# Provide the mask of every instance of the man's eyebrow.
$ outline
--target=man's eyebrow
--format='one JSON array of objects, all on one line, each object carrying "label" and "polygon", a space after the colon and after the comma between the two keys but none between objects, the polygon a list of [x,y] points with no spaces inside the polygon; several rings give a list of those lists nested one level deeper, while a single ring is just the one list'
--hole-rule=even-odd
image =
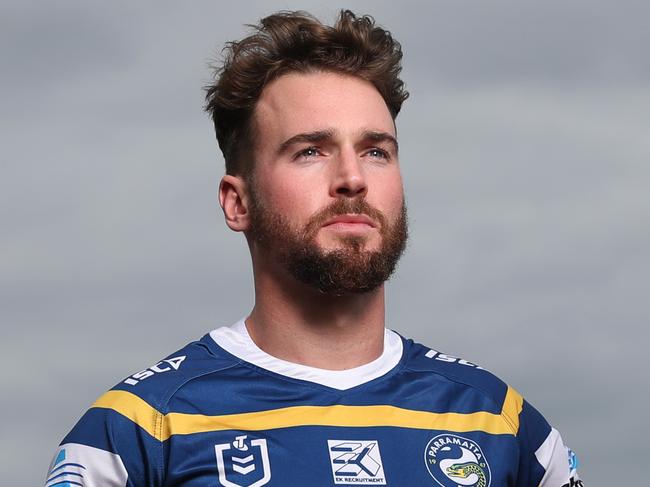
[{"label": "man's eyebrow", "polygon": [[321,142],[328,139],[332,138],[334,134],[333,130],[319,130],[317,131],[297,134],[291,137],[285,141],[279,146],[278,150],[278,154],[284,153],[291,145],[299,143],[306,143],[304,142],[314,143]]},{"label": "man's eyebrow", "polygon": [[399,146],[397,139],[392,135],[386,132],[374,131],[366,131],[362,134],[364,139],[367,139],[376,142],[388,142],[392,144],[396,153],[398,152]]}]

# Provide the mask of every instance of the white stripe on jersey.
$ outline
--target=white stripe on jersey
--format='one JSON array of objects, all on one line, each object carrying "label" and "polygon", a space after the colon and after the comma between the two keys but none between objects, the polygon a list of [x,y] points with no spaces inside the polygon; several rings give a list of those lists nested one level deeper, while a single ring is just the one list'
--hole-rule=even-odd
[{"label": "white stripe on jersey", "polygon": [[70,482],[70,485],[82,485],[86,487],[125,487],[128,476],[126,469],[119,455],[86,445],[74,443],[67,443],[59,447],[55,453],[54,460],[48,472],[45,487],[59,485],[63,482]]},{"label": "white stripe on jersey", "polygon": [[556,429],[552,428],[551,431],[545,440],[535,453],[536,458],[545,470],[545,474],[540,484],[540,487],[562,487],[570,484],[570,480],[573,476],[574,481],[579,480],[576,471],[571,469],[569,463],[569,449],[565,446],[559,433]]}]

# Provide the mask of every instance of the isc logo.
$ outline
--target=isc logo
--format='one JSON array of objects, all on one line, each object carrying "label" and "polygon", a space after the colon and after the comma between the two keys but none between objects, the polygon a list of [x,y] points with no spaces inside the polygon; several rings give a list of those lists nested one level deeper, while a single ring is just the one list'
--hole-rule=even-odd
[{"label": "isc logo", "polygon": [[441,353],[435,350],[431,349],[424,355],[428,358],[434,359],[440,361],[450,363],[456,363],[470,367],[473,367],[480,370],[484,370],[483,368],[466,360],[462,359],[452,356]]},{"label": "isc logo", "polygon": [[135,386],[141,381],[157,373],[161,373],[173,370],[178,370],[181,364],[186,358],[186,356],[179,356],[161,361],[154,365],[140,372],[134,374],[124,381],[127,384]]}]

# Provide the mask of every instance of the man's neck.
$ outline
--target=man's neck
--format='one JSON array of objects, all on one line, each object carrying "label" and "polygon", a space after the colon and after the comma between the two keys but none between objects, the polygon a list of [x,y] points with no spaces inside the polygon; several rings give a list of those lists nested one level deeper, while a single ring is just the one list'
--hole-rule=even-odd
[{"label": "man's neck", "polygon": [[339,296],[328,296],[300,283],[287,274],[280,280],[265,273],[255,275],[255,306],[246,321],[248,332],[257,346],[268,354],[287,361],[328,370],[345,370],[368,363],[379,357],[383,350],[385,307],[383,285],[372,292]]}]

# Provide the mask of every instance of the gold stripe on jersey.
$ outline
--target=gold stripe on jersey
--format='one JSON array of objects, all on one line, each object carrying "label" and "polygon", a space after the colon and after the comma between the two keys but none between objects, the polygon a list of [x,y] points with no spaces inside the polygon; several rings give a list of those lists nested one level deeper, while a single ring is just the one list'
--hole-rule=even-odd
[{"label": "gold stripe on jersey", "polygon": [[510,424],[515,435],[517,434],[519,427],[519,416],[523,407],[523,397],[512,387],[508,386],[506,395],[502,409],[502,415]]},{"label": "gold stripe on jersey", "polygon": [[513,388],[508,388],[501,413],[497,414],[481,411],[470,413],[436,413],[406,409],[388,405],[356,406],[341,405],[321,406],[295,406],[264,411],[214,416],[171,412],[164,415],[134,394],[124,391],[109,391],[97,400],[92,407],[111,409],[128,418],[161,442],[171,436],[229,430],[256,431],[305,426],[358,427],[393,427],[461,432],[480,431],[492,434],[503,434],[516,435],[519,427],[519,415],[524,400]]},{"label": "gold stripe on jersey", "polygon": [[102,395],[91,407],[110,409],[126,417],[146,431],[152,436],[160,441],[166,440],[169,436],[164,434],[163,428],[164,422],[164,415],[159,412],[145,401],[139,397],[129,392],[116,390],[111,390]]},{"label": "gold stripe on jersey", "polygon": [[217,416],[190,415],[179,413],[169,413],[166,417],[170,435],[225,430],[259,431],[283,428],[306,426],[355,427],[395,427],[434,430],[444,430],[457,432],[480,431],[495,434],[512,434],[511,426],[500,415],[484,412],[478,412],[466,414],[454,413],[434,413],[404,409],[388,405],[356,406],[332,405],[334,406],[299,406],[259,412]]}]

